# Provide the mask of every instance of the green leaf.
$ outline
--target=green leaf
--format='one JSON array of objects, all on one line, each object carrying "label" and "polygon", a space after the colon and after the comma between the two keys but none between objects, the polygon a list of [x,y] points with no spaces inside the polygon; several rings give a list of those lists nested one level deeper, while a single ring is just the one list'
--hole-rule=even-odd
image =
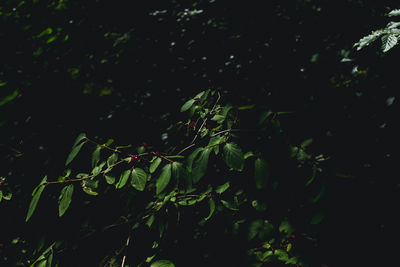
[{"label": "green leaf", "polygon": [[226,118],[228,113],[232,108],[232,106],[230,105],[228,105],[224,107],[218,114],[214,115],[211,119],[213,121],[215,121],[220,124],[224,122]]},{"label": "green leaf", "polygon": [[379,30],[373,31],[372,33],[366,36],[365,36],[358,41],[358,42],[353,45],[353,47],[357,47],[357,50],[359,50],[366,46],[367,46],[374,41],[380,36],[385,33],[385,31],[381,29]]},{"label": "green leaf", "polygon": [[98,196],[98,193],[94,191],[90,188],[85,186],[82,186],[82,190],[86,193],[90,195],[96,196],[97,194]]},{"label": "green leaf", "polygon": [[106,182],[109,184],[114,184],[116,179],[115,178],[115,177],[107,175],[105,175]]},{"label": "green leaf", "polygon": [[3,193],[0,189],[0,202],[1,202],[3,195]]},{"label": "green leaf", "polygon": [[82,143],[76,146],[74,146],[70,154],[68,155],[65,165],[66,166],[74,159],[80,150],[81,148],[85,143],[86,142],[82,142]]},{"label": "green leaf", "polygon": [[131,177],[131,185],[136,189],[140,191],[143,191],[145,188],[147,177],[147,175],[145,171],[139,168],[135,168],[132,170]]},{"label": "green leaf", "polygon": [[194,99],[198,98],[202,98],[202,97],[205,93],[205,91],[203,91],[199,93],[194,97]]},{"label": "green leaf", "polygon": [[173,162],[172,165],[172,175],[175,179],[179,180],[180,178],[184,176],[185,170],[184,165],[182,163],[178,162]]},{"label": "green leaf", "polygon": [[310,138],[305,140],[300,144],[301,148],[305,149],[303,148],[305,148],[312,144],[313,140],[314,139]]},{"label": "green leaf", "polygon": [[155,171],[158,167],[162,161],[162,159],[158,157],[151,163],[151,164],[149,168],[150,173],[154,173]]},{"label": "green leaf", "polygon": [[279,228],[279,232],[285,233],[290,235],[291,234],[294,232],[294,228],[293,227],[287,220],[283,220],[280,225]]},{"label": "green leaf", "polygon": [[44,35],[48,35],[52,34],[53,31],[52,28],[49,27],[43,31],[39,34],[36,36],[39,38],[43,37]]},{"label": "green leaf", "polygon": [[212,149],[204,149],[201,153],[197,159],[193,164],[192,175],[191,175],[193,183],[196,183],[205,175],[207,168],[209,156]]},{"label": "green leaf", "polygon": [[207,146],[208,147],[210,148],[217,145],[221,144],[225,139],[225,137],[220,135],[210,138],[210,140]]},{"label": "green leaf", "polygon": [[214,115],[211,119],[213,121],[215,121],[220,124],[224,121],[226,117],[222,115],[218,114]]},{"label": "green leaf", "polygon": [[101,147],[99,146],[98,145],[92,154],[92,158],[91,163],[92,168],[94,168],[96,166],[100,159],[100,153]]},{"label": "green leaf", "polygon": [[137,153],[140,154],[144,153],[146,150],[147,149],[143,146],[139,146],[137,149]]},{"label": "green leaf", "polygon": [[48,257],[47,262],[47,263],[46,267],[51,267],[52,266],[53,256],[53,252],[51,252]]},{"label": "green leaf", "polygon": [[42,193],[45,187],[44,183],[46,182],[47,178],[47,176],[45,176],[45,177],[42,181],[39,187],[35,190],[34,191],[33,197],[30,203],[26,218],[26,223],[32,215],[35,209]]},{"label": "green leaf", "polygon": [[270,169],[269,165],[265,160],[261,158],[257,158],[255,161],[255,179],[256,187],[257,189],[261,189],[265,187],[270,176]]},{"label": "green leaf", "polygon": [[254,153],[250,151],[246,153],[245,153],[243,157],[246,161],[247,158],[249,158],[254,156]]},{"label": "green leaf", "polygon": [[8,200],[7,201],[11,200],[13,194],[10,192],[6,193],[8,194],[2,196],[4,200]]},{"label": "green leaf", "polygon": [[386,52],[392,48],[397,44],[398,40],[397,36],[394,34],[386,34],[381,37],[382,43],[382,51],[385,52]]},{"label": "green leaf", "polygon": [[131,170],[127,170],[122,173],[118,182],[115,186],[116,186],[116,189],[120,189],[120,188],[124,187],[127,182],[130,175]]},{"label": "green leaf", "polygon": [[215,190],[216,193],[221,194],[227,190],[230,186],[230,182],[227,182],[222,185],[217,187]]},{"label": "green leaf", "polygon": [[41,181],[38,186],[36,186],[32,192],[32,196],[33,196],[37,193],[36,192],[40,186],[45,184],[47,181],[47,174]]},{"label": "green leaf", "polygon": [[152,267],[175,267],[175,266],[171,261],[167,260],[159,260],[154,262],[149,266]]},{"label": "green leaf", "polygon": [[58,37],[54,35],[54,36],[49,37],[46,42],[48,44],[54,42],[57,38]]},{"label": "green leaf", "polygon": [[224,200],[221,200],[221,203],[227,208],[231,210],[235,210],[233,211],[239,210],[236,204],[235,203],[231,203]]},{"label": "green leaf", "polygon": [[154,215],[151,215],[146,222],[146,225],[150,228],[154,221],[155,217]]},{"label": "green leaf", "polygon": [[204,150],[204,148],[200,147],[196,149],[188,156],[187,161],[187,168],[188,172],[192,172],[192,167],[194,159],[195,159],[200,152]]},{"label": "green leaf", "polygon": [[274,251],[274,255],[277,256],[278,260],[282,261],[286,261],[290,258],[288,258],[288,253],[286,251],[279,249],[278,249]]},{"label": "green leaf", "polygon": [[101,163],[101,164],[95,167],[94,168],[92,171],[93,177],[94,177],[100,174],[102,170],[102,169],[106,163],[104,162]]},{"label": "green leaf", "polygon": [[0,99],[0,106],[2,106],[9,102],[13,100],[17,97],[19,93],[18,90],[14,90],[10,95],[3,97],[5,98]]},{"label": "green leaf", "polygon": [[252,105],[242,106],[238,107],[238,110],[245,110],[252,109],[256,106],[253,104]]},{"label": "green leaf", "polygon": [[211,197],[209,200],[209,204],[210,210],[209,214],[205,219],[205,220],[209,220],[213,214],[215,210],[215,203],[213,199]]},{"label": "green leaf", "polygon": [[60,217],[65,213],[69,206],[70,205],[73,192],[74,188],[73,184],[71,184],[64,187],[63,188],[59,197],[59,217]]},{"label": "green leaf", "polygon": [[394,16],[399,16],[400,14],[400,9],[396,9],[394,10],[393,10],[390,12],[388,14],[389,17]]},{"label": "green leaf", "polygon": [[191,99],[186,102],[185,103],[181,108],[180,110],[181,112],[185,112],[186,110],[190,109],[195,102],[195,99]]},{"label": "green leaf", "polygon": [[240,147],[236,144],[232,142],[225,144],[224,149],[223,147],[225,161],[228,166],[229,167],[235,170],[241,171],[244,167],[244,160],[243,153]]},{"label": "green leaf", "polygon": [[107,160],[107,166],[109,167],[116,163],[118,159],[118,155],[115,153],[113,153]]},{"label": "green leaf", "polygon": [[167,164],[162,168],[161,173],[159,177],[156,182],[156,193],[157,195],[163,191],[165,189],[169,182],[171,177],[171,174],[172,164]]},{"label": "green leaf", "polygon": [[114,139],[108,139],[106,143],[102,144],[107,147],[111,145],[114,141]]},{"label": "green leaf", "polygon": [[76,139],[74,142],[73,147],[75,147],[77,145],[83,140],[87,139],[86,135],[85,133],[81,133]]}]

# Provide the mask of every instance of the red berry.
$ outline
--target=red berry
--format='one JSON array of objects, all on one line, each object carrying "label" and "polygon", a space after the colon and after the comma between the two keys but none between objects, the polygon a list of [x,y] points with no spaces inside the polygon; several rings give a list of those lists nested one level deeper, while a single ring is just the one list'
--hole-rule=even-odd
[{"label": "red berry", "polygon": [[138,160],[140,156],[138,155],[133,155],[131,158],[131,162],[136,162]]},{"label": "red berry", "polygon": [[145,142],[143,142],[142,145],[143,147],[147,147],[149,145]]},{"label": "red berry", "polygon": [[161,154],[159,152],[155,152],[155,155],[158,156]]},{"label": "red berry", "polygon": [[196,97],[198,98],[195,98],[195,100],[196,102],[200,101],[200,98]]},{"label": "red berry", "polygon": [[189,127],[193,129],[195,127],[196,123],[197,122],[192,121],[189,125]]},{"label": "red berry", "polygon": [[5,180],[1,180],[0,182],[0,186],[2,186],[5,182]]}]

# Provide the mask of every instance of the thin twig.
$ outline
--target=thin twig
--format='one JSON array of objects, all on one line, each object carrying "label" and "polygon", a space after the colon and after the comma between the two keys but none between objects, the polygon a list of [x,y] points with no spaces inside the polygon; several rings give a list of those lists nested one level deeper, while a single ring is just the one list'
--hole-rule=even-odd
[{"label": "thin twig", "polygon": [[[125,252],[125,254],[122,261],[121,267],[123,267],[125,263],[126,257],[127,257],[126,254]],[[125,247],[127,248],[129,245],[130,237],[129,235],[126,241]]]},{"label": "thin twig", "polygon": [[[43,185],[54,184],[64,183],[71,182],[76,182],[85,180],[90,179],[100,174],[104,174],[107,170],[108,169],[101,171],[99,174],[95,175],[93,174],[85,177],[73,179],[70,179],[62,181],[53,181],[47,182]],[[126,160],[121,160],[108,167],[111,168],[112,168],[117,165],[125,161]]]},{"label": "thin twig", "polygon": [[94,144],[103,148],[105,148],[114,152],[121,153],[122,153],[120,150],[114,149],[104,145],[98,143],[88,138],[86,138],[86,140]]},{"label": "thin twig", "polygon": [[179,155],[188,149],[196,145],[194,144],[196,143],[193,143],[183,149],[178,153],[176,154]]}]

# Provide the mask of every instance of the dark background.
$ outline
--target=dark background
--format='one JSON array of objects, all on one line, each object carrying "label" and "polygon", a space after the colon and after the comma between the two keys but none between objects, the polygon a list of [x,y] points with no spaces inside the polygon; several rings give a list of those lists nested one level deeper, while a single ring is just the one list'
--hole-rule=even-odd
[{"label": "dark background", "polygon": [[[82,132],[103,142],[112,137],[120,144],[138,144],[145,141],[161,150],[173,146],[173,140],[161,141],[161,134],[174,122],[182,119],[178,111],[185,100],[209,86],[226,90],[224,98],[231,103],[264,105],[274,110],[296,112],[284,125],[288,140],[294,143],[313,137],[313,151],[330,157],[329,165],[322,173],[329,185],[322,206],[327,215],[323,223],[317,226],[318,247],[312,249],[316,266],[350,266],[379,262],[395,263],[398,235],[396,216],[399,192],[395,162],[398,152],[395,118],[398,104],[397,60],[400,52],[395,48],[383,55],[377,42],[359,52],[352,48],[354,43],[373,30],[385,26],[389,19],[383,15],[398,7],[395,1],[315,1],[311,0],[246,2],[224,1],[144,1],[133,4],[129,1],[32,1],[20,2],[5,0],[0,5],[0,84],[0,100],[15,93],[16,98],[0,106],[0,176],[7,179],[0,189],[14,193],[11,201],[1,201],[1,228],[0,255],[8,267],[25,260],[35,247],[40,234],[64,238],[81,226],[73,218],[85,212],[100,213],[98,220],[106,224],[123,213],[105,199],[103,204],[72,204],[70,213],[63,222],[56,215],[57,191],[41,200],[35,215],[29,223],[24,222],[32,190],[44,176],[57,177],[63,169],[65,160],[75,137]],[[203,11],[194,15],[184,15],[185,9]],[[386,103],[388,97],[395,97],[392,106]],[[40,34],[50,27],[51,34]],[[295,171],[286,175],[296,175]]]}]

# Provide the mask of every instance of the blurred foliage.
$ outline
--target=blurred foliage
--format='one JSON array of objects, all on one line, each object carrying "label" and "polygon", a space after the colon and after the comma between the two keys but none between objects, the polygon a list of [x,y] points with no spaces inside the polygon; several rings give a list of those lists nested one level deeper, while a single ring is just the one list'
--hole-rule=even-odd
[{"label": "blurred foliage", "polygon": [[[61,189],[56,186],[43,195],[34,216],[25,224],[25,218],[33,190],[44,176],[59,177],[75,137],[83,131],[101,143],[113,138],[119,147],[132,143],[132,149],[146,142],[160,151],[170,152],[188,142],[174,127],[174,122],[183,119],[178,110],[192,95],[210,86],[222,92],[226,101],[249,112],[241,120],[243,130],[279,115],[279,122],[272,126],[279,134],[270,134],[271,141],[264,147],[249,133],[240,133],[244,153],[261,147],[268,156],[267,162],[282,179],[267,198],[255,189],[252,204],[260,215],[248,214],[249,227],[258,231],[240,232],[241,219],[227,213],[206,227],[208,232],[196,232],[199,213],[183,219],[179,229],[169,229],[173,235],[156,245],[144,232],[134,241],[146,247],[163,247],[165,255],[178,266],[187,264],[187,256],[199,265],[238,263],[249,256],[241,247],[244,241],[263,239],[271,230],[286,246],[277,257],[284,257],[284,251],[289,249],[291,230],[286,226],[271,229],[269,222],[258,217],[273,215],[273,223],[289,220],[296,226],[296,241],[304,260],[312,266],[351,266],[377,262],[394,263],[387,255],[394,255],[395,248],[388,243],[398,238],[396,208],[399,198],[399,187],[396,175],[397,137],[395,122],[398,95],[395,66],[399,51],[396,47],[383,54],[378,41],[359,51],[353,50],[353,44],[377,28],[384,28],[388,21],[385,15],[396,8],[394,1],[351,0],[329,1],[300,0],[247,3],[218,0],[200,1],[143,1],[132,6],[129,1],[76,1],[68,0],[46,1],[39,0],[23,1],[3,0],[0,5],[0,158],[1,226],[0,257],[5,266],[23,265],[53,251],[60,251],[58,257],[62,266],[96,265],[107,255],[112,254],[123,246],[128,228],[114,228],[103,231],[104,227],[123,221],[132,206],[144,203],[129,203],[129,192],[108,192],[100,198],[90,198],[77,190],[68,212],[60,219],[57,214],[57,199]],[[254,254],[257,260],[270,258],[268,243],[262,245]],[[298,177],[310,177],[309,187],[300,189]],[[129,260],[134,261],[147,252],[136,248]],[[320,162],[316,167],[307,165],[310,155]],[[88,169],[87,161],[75,162],[77,168]],[[268,170],[266,163],[258,162],[261,170]],[[311,216],[309,223],[301,223],[306,216]],[[208,203],[202,216],[210,211]],[[83,151],[89,159],[92,151]],[[265,181],[259,181],[258,186],[262,188]],[[257,109],[246,109],[253,104]]]}]

